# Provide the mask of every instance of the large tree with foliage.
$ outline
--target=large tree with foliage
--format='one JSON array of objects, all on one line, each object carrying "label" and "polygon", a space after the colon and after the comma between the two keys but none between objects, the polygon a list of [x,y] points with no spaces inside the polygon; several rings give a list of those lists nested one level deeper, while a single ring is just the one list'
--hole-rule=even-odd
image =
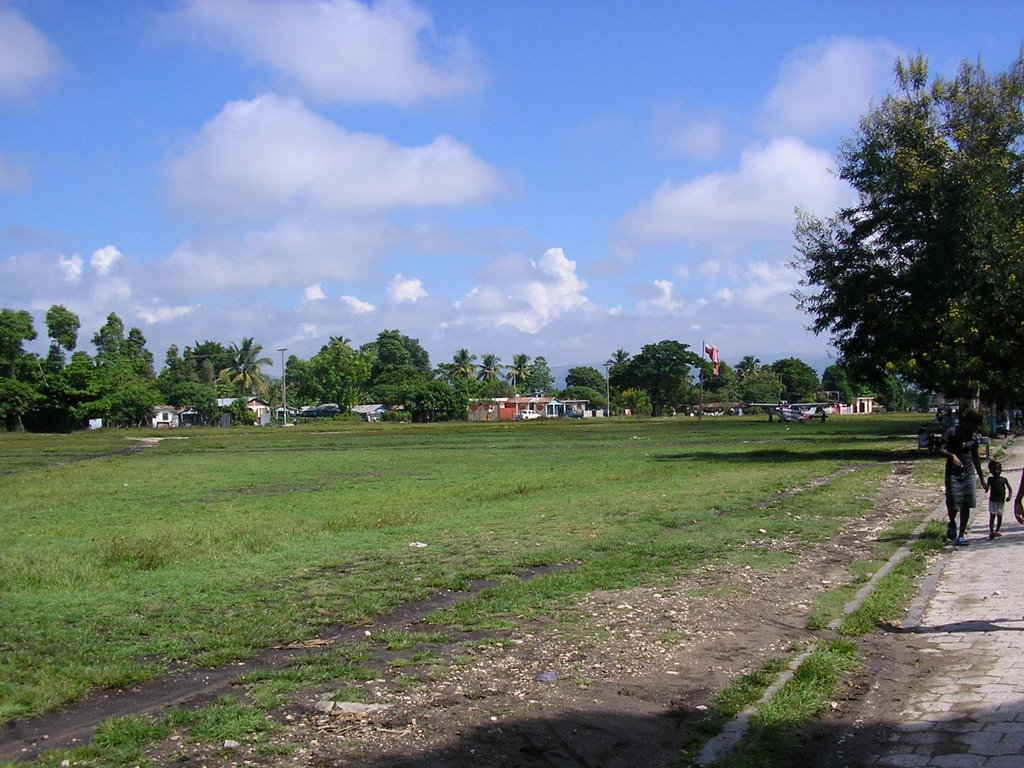
[{"label": "large tree with foliage", "polygon": [[311,358],[304,370],[300,393],[301,399],[314,403],[335,403],[347,409],[360,403],[370,378],[370,364],[364,355],[353,349],[340,338],[334,337]]},{"label": "large tree with foliage", "polygon": [[522,390],[525,393],[537,396],[547,395],[553,391],[554,382],[554,378],[547,361],[544,356],[537,356],[534,359]]},{"label": "large tree with foliage", "polygon": [[1024,59],[1020,58],[1005,72],[990,76],[980,64],[963,63],[953,79],[931,78],[923,56],[896,63],[897,90],[862,117],[858,131],[838,150],[838,173],[858,192],[857,202],[824,222],[803,212],[796,228],[798,258],[794,265],[805,273],[804,290],[796,294],[800,306],[813,317],[812,330],[830,335],[843,363],[863,380],[881,381],[887,373],[897,374],[923,388],[963,397],[987,395],[997,399],[1024,382],[1024,259],[1024,111]]},{"label": "large tree with foliage", "polygon": [[797,358],[785,358],[773,362],[769,367],[779,378],[782,390],[782,398],[791,402],[797,402],[815,400],[820,389],[820,381],[816,371],[803,361]]},{"label": "large tree with foliage", "polygon": [[672,340],[664,340],[657,343],[645,345],[638,354],[616,368],[613,372],[613,380],[619,389],[641,389],[647,392],[655,415],[660,415],[691,399],[692,379],[692,369],[700,366],[700,357],[691,350],[687,344]]}]

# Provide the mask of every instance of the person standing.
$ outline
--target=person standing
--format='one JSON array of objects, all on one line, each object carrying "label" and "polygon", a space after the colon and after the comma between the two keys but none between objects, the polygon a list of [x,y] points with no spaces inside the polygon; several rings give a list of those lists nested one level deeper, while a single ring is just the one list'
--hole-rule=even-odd
[{"label": "person standing", "polygon": [[[978,454],[978,430],[982,422],[981,414],[976,409],[969,409],[963,413],[958,423],[945,431],[939,453],[946,457],[945,480],[946,505],[948,517],[947,538],[959,545],[969,544],[966,534],[971,509],[977,505],[976,487],[979,479],[984,490],[988,490]],[[959,526],[956,519],[959,514]]]},{"label": "person standing", "polygon": [[1008,481],[1002,474],[1002,466],[999,461],[991,460],[988,464],[989,475],[988,482],[989,536],[990,540],[1001,535],[1000,531],[1005,504],[1010,497],[1012,490]]}]

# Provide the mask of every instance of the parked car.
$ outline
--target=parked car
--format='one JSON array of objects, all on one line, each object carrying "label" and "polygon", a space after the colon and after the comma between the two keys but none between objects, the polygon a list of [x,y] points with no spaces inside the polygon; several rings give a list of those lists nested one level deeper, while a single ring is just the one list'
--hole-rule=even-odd
[{"label": "parked car", "polygon": [[565,415],[568,418],[583,418],[584,414],[580,411],[576,410],[568,410]]},{"label": "parked car", "polygon": [[540,414],[535,411],[531,410],[524,410],[516,413],[516,420],[531,420],[535,419],[540,418]]}]

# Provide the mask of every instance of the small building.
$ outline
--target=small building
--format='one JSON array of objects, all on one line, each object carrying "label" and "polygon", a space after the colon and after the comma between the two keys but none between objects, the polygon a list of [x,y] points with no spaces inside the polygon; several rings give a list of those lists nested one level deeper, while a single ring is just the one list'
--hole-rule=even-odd
[{"label": "small building", "polygon": [[380,421],[383,414],[387,412],[388,408],[382,404],[366,404],[355,406],[351,408],[351,412],[360,416],[364,422],[375,422]]},{"label": "small building", "polygon": [[173,406],[164,406],[157,406],[154,410],[154,414],[152,418],[152,428],[177,428],[180,424],[179,410]]},{"label": "small building", "polygon": [[[270,422],[271,416],[271,405],[260,397],[251,396],[245,399],[247,408],[254,414],[254,423],[264,426]],[[218,408],[227,408],[240,398],[218,398],[216,404]]]}]

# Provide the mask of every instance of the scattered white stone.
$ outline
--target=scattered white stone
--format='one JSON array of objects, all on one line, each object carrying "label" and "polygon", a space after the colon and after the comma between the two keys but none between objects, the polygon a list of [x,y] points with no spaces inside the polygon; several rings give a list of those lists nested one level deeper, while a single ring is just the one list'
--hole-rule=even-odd
[{"label": "scattered white stone", "polygon": [[419,541],[414,541],[409,544],[409,548],[424,548],[428,546],[427,544]]},{"label": "scattered white stone", "polygon": [[226,749],[235,749],[239,747],[240,743],[234,740],[228,739],[224,741],[223,746]]}]

